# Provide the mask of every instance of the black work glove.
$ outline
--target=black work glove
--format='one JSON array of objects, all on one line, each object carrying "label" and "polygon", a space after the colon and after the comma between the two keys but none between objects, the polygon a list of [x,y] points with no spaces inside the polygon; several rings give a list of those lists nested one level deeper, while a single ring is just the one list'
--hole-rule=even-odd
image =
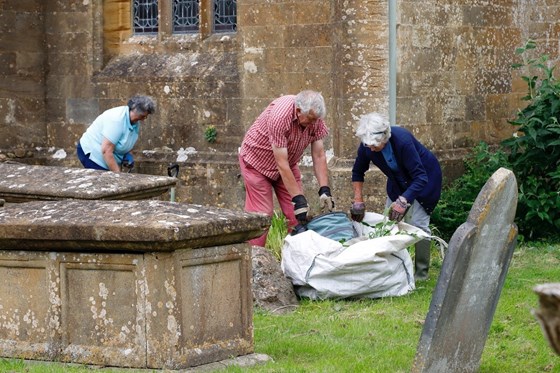
[{"label": "black work glove", "polygon": [[318,193],[320,197],[320,200],[321,210],[323,213],[327,211],[332,212],[335,206],[335,204],[331,194],[330,188],[327,186],[321,186]]},{"label": "black work glove", "polygon": [[298,222],[302,224],[306,224],[308,221],[307,215],[309,208],[306,198],[302,195],[297,195],[292,198],[292,202],[294,205],[294,210],[295,216]]},{"label": "black work glove", "polygon": [[361,222],[363,219],[365,215],[365,203],[363,202],[353,202],[350,211],[352,220],[356,221],[357,222]]},{"label": "black work glove", "polygon": [[406,199],[404,197],[400,196],[399,196],[396,201],[395,201],[390,205],[389,210],[389,219],[398,222],[400,222],[404,217],[410,204],[408,204]]}]

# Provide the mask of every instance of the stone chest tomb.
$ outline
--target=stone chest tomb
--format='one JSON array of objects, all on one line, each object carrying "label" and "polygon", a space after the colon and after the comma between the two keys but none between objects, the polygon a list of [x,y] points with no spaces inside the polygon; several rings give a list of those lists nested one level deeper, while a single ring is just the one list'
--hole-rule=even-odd
[{"label": "stone chest tomb", "polygon": [[0,209],[0,352],[4,357],[138,368],[180,369],[253,353],[251,275],[251,249],[246,240],[259,235],[270,223],[267,216],[223,209],[159,201],[91,201],[62,200],[32,202],[7,206]]}]

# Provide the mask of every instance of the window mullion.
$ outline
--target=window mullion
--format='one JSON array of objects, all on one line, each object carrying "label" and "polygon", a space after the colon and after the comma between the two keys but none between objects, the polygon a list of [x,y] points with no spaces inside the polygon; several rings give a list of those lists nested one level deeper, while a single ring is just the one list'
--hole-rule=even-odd
[{"label": "window mullion", "polygon": [[159,39],[165,38],[172,35],[173,31],[173,17],[172,10],[173,6],[172,1],[174,0],[159,0],[159,16],[160,24],[159,35]]},{"label": "window mullion", "polygon": [[212,34],[213,22],[213,0],[200,0],[200,34],[203,39],[207,38]]}]

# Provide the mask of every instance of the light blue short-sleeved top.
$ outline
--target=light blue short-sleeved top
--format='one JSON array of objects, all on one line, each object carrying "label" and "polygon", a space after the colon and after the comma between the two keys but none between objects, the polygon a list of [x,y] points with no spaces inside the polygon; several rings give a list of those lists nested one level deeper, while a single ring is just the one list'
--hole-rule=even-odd
[{"label": "light blue short-sleeved top", "polygon": [[80,139],[80,144],[85,154],[89,154],[89,158],[99,165],[108,169],[108,166],[102,156],[101,147],[104,137],[116,146],[113,155],[118,165],[122,164],[123,156],[131,150],[137,141],[139,134],[139,122],[133,125],[130,121],[129,106],[121,106],[107,110],[97,117]]}]

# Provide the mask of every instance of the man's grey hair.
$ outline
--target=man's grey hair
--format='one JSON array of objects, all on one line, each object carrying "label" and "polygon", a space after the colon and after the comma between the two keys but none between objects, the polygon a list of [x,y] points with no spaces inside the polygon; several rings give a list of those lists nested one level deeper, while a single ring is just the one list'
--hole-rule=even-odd
[{"label": "man's grey hair", "polygon": [[362,143],[367,146],[374,145],[372,146],[377,146],[388,141],[391,136],[391,129],[388,117],[379,113],[373,112],[361,116],[358,127],[356,131],[356,136],[359,137]]},{"label": "man's grey hair", "polygon": [[326,109],[324,99],[322,95],[318,92],[310,90],[306,90],[301,92],[296,95],[295,102],[296,108],[300,109],[302,114],[309,114],[311,110],[319,118],[325,119],[324,118],[326,114]]},{"label": "man's grey hair", "polygon": [[155,104],[152,98],[148,96],[136,95],[129,100],[127,105],[131,111],[134,110],[139,113],[145,114],[145,113],[149,114],[153,114],[155,111]]}]

